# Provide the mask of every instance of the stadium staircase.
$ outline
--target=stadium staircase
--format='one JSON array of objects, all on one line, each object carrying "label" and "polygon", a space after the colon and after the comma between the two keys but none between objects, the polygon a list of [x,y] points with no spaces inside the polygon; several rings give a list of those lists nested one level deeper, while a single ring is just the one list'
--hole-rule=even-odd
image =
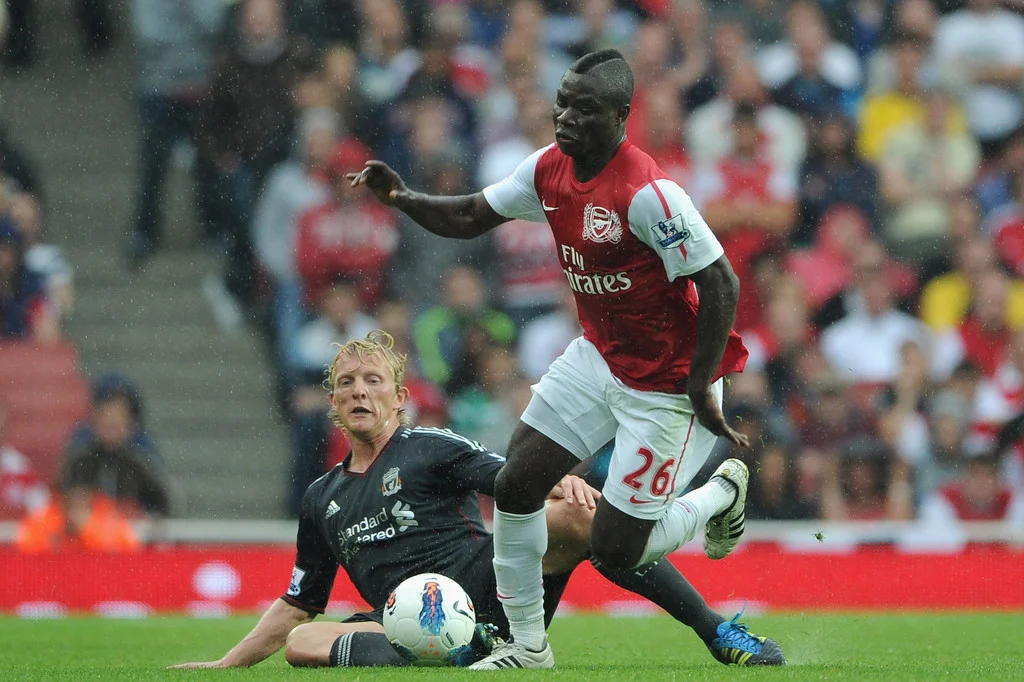
[{"label": "stadium staircase", "polygon": [[49,240],[61,247],[75,269],[76,305],[66,330],[78,349],[80,367],[88,380],[108,371],[120,371],[140,387],[145,400],[147,428],[166,460],[175,482],[175,516],[193,518],[277,518],[283,515],[290,447],[287,428],[276,408],[272,369],[259,336],[209,301],[209,276],[218,271],[217,260],[200,247],[186,175],[180,166],[173,171],[167,194],[164,248],[150,265],[134,275],[127,270],[122,249],[132,214],[136,181],[136,123],[131,96],[132,65],[126,0],[113,0],[119,39],[113,51],[91,61],[82,57],[73,16],[76,2],[41,0],[36,3],[41,23],[41,59],[26,72],[0,71],[0,117],[11,135],[38,165],[47,203]]}]

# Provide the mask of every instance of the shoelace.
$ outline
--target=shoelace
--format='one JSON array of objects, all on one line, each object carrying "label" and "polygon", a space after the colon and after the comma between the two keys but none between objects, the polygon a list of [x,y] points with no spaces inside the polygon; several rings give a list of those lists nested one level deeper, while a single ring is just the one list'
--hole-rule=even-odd
[{"label": "shoelace", "polygon": [[746,625],[737,621],[742,616],[742,611],[733,617],[724,633],[719,633],[718,639],[723,647],[737,648],[755,655],[760,654],[763,649],[763,644],[758,638],[750,634]]}]

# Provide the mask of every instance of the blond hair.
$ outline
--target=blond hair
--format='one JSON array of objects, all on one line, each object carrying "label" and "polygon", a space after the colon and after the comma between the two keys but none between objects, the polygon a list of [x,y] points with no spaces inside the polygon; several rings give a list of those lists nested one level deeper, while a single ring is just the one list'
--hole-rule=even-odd
[{"label": "blond hair", "polygon": [[[337,376],[337,364],[342,355],[356,355],[360,364],[364,363],[367,354],[377,354],[391,371],[393,376],[396,392],[404,386],[405,367],[407,356],[394,350],[394,338],[384,330],[376,330],[367,334],[365,338],[351,340],[344,344],[336,343],[331,345],[339,347],[335,357],[326,371],[325,388],[329,393],[333,392]],[[330,421],[340,428],[345,429],[340,416],[332,405],[328,415]],[[411,423],[411,418],[404,407],[398,410],[399,423],[406,425]]]}]

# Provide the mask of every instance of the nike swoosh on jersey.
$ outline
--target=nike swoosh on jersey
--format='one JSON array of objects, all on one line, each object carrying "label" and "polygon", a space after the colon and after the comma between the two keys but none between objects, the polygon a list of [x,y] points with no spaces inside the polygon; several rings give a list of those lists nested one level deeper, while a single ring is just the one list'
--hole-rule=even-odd
[{"label": "nike swoosh on jersey", "polygon": [[637,504],[647,504],[653,502],[650,500],[643,500],[637,499],[635,495],[632,495],[629,501],[632,503]]},{"label": "nike swoosh on jersey", "polygon": [[549,212],[558,210],[558,207],[552,207],[548,206],[542,199],[542,208],[545,212]]}]

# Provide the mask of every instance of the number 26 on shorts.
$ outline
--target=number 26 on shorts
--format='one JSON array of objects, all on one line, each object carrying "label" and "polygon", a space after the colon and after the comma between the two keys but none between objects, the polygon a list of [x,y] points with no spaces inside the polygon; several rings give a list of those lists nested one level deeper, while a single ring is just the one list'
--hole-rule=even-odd
[{"label": "number 26 on shorts", "polygon": [[[643,462],[639,468],[632,472],[625,475],[622,482],[638,492],[646,485],[641,480],[651,469],[654,463],[654,455],[649,449],[642,447],[637,450],[637,455],[643,458]],[[651,494],[656,497],[666,494],[671,483],[670,469],[675,463],[675,458],[670,458],[659,466],[649,483]],[[634,497],[633,501],[638,502]]]}]

